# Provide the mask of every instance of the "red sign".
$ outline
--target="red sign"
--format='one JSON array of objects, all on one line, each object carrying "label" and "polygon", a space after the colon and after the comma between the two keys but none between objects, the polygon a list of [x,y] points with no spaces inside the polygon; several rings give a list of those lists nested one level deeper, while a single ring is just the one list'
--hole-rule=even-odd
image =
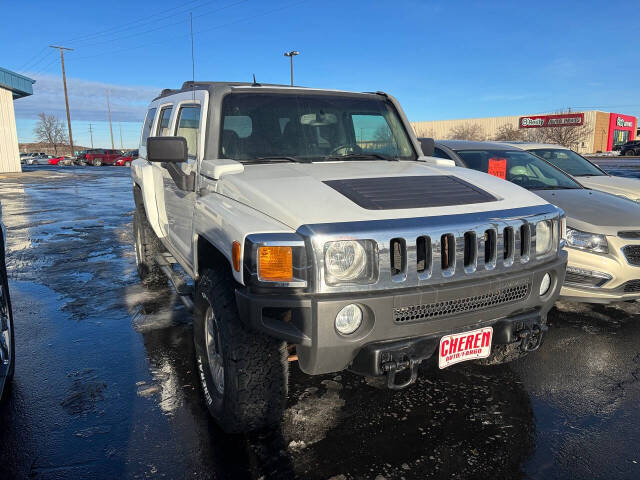
[{"label": "red sign", "polygon": [[540,115],[536,116],[528,116],[520,117],[519,122],[519,128],[532,128],[553,127],[576,126],[584,125],[584,113],[576,113],[574,114]]},{"label": "red sign", "polygon": [[498,177],[502,179],[506,179],[506,175],[507,161],[505,158],[490,158],[488,166],[488,174]]}]

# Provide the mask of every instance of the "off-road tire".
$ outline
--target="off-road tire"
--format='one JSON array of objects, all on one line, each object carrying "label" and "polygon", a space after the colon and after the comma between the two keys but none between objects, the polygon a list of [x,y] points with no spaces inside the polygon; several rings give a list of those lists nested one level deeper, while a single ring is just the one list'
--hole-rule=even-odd
[{"label": "off-road tire", "polygon": [[521,347],[520,342],[516,342],[511,344],[501,344],[493,345],[490,356],[486,358],[477,360],[477,363],[487,366],[512,362],[527,355],[529,352],[524,351]]},{"label": "off-road tire", "polygon": [[165,251],[164,247],[149,224],[144,207],[134,194],[136,208],[133,219],[133,233],[134,237],[137,268],[139,276],[143,284],[150,287],[158,287],[167,285],[167,278],[154,260],[154,256]]},{"label": "off-road tire", "polygon": [[6,312],[8,315],[8,320],[10,335],[10,356],[11,362],[5,380],[4,392],[8,391],[14,375],[15,369],[15,341],[14,322],[8,282],[8,278],[5,261],[5,256],[3,248],[3,239],[0,231],[0,282],[4,296],[0,301],[5,305],[0,305],[0,307],[6,308]]},{"label": "off-road tire", "polygon": [[[224,431],[228,433],[244,433],[272,428],[279,424],[285,407],[288,390],[288,355],[285,342],[251,330],[240,320],[235,299],[236,284],[227,266],[215,270],[207,269],[202,272],[196,290],[194,324],[194,341],[197,366],[204,399],[210,413]],[[212,309],[216,331],[216,337],[220,339],[221,354],[224,371],[224,385],[222,394],[216,389],[208,359],[205,334],[207,310]]]}]

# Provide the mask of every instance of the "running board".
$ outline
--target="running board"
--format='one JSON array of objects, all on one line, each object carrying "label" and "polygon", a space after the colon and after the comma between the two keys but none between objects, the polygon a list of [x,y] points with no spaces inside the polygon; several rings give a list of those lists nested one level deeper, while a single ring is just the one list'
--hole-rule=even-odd
[{"label": "running board", "polygon": [[194,308],[194,304],[192,299],[193,289],[190,285],[188,285],[182,276],[173,270],[170,260],[165,256],[161,254],[154,256],[155,262],[168,279],[173,286],[180,299],[183,303],[189,312],[192,312]]}]

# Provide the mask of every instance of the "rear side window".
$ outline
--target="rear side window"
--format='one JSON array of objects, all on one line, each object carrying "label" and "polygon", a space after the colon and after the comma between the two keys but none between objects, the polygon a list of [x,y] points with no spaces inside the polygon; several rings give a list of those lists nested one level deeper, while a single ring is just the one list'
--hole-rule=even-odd
[{"label": "rear side window", "polygon": [[165,107],[161,109],[160,113],[160,117],[158,123],[156,135],[159,136],[166,136],[170,135],[169,128],[170,120],[172,112],[173,106],[168,106],[170,107]]},{"label": "rear side window", "polygon": [[148,112],[143,126],[142,132],[141,145],[146,146],[146,142],[148,137],[150,136],[153,123],[157,109],[152,107]]},{"label": "rear side window", "polygon": [[200,113],[201,108],[200,105],[185,105],[180,108],[176,131],[176,136],[184,137],[187,142],[189,157],[195,158],[197,155],[197,151],[199,135]]}]

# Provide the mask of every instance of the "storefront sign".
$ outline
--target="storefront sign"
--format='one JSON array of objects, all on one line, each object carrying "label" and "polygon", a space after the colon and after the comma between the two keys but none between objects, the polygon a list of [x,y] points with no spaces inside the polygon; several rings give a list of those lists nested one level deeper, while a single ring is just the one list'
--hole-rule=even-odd
[{"label": "storefront sign", "polygon": [[623,118],[619,116],[616,119],[616,125],[620,127],[632,127],[633,123],[632,121],[627,121]]},{"label": "storefront sign", "polygon": [[576,113],[574,114],[566,114],[548,115],[530,116],[520,117],[519,122],[519,128],[530,128],[553,127],[576,126],[584,125],[584,113]]}]

